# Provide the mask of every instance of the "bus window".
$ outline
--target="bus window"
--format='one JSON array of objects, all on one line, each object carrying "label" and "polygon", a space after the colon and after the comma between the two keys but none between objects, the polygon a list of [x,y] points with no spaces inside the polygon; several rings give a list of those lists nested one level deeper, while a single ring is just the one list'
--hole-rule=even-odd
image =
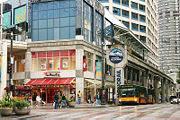
[{"label": "bus window", "polygon": [[125,97],[131,97],[135,96],[135,88],[127,88],[125,89],[121,89],[120,92],[121,90],[120,96]]}]

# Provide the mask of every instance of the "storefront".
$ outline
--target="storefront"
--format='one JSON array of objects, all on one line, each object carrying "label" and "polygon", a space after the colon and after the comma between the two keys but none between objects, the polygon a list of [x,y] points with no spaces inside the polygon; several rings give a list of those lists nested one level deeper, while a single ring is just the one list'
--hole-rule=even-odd
[{"label": "storefront", "polygon": [[46,101],[46,103],[50,103],[54,102],[54,94],[57,93],[60,95],[65,94],[66,97],[68,98],[72,97],[73,94],[75,94],[75,89],[76,83],[75,78],[61,78],[57,79],[34,79],[30,81],[27,83],[25,84],[28,85],[32,86],[32,92],[31,90],[32,95],[36,94],[40,96],[43,101]]}]

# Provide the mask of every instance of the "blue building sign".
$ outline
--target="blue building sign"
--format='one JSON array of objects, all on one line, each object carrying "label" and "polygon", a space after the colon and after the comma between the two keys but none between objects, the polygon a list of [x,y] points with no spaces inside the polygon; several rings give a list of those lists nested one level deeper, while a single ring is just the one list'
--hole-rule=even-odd
[{"label": "blue building sign", "polygon": [[121,70],[119,70],[118,69],[116,78],[117,80],[117,98],[119,98],[119,93],[121,82]]},{"label": "blue building sign", "polygon": [[118,49],[114,49],[110,52],[109,57],[110,61],[115,64],[116,64],[120,63],[123,59],[123,54],[122,50]]}]

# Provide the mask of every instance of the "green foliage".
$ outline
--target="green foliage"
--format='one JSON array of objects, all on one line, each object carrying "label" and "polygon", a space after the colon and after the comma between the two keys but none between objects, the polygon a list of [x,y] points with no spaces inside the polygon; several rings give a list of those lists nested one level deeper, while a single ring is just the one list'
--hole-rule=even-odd
[{"label": "green foliage", "polygon": [[29,102],[24,100],[23,98],[19,99],[18,98],[14,98],[13,100],[14,104],[14,107],[18,107],[16,108],[21,109],[25,107],[29,107],[30,105],[30,103]]},{"label": "green foliage", "polygon": [[180,83],[180,79],[176,81],[179,85]]},{"label": "green foliage", "polygon": [[6,96],[3,96],[2,100],[0,102],[0,107],[5,108],[10,108],[14,106],[13,99],[8,95],[4,95]]}]

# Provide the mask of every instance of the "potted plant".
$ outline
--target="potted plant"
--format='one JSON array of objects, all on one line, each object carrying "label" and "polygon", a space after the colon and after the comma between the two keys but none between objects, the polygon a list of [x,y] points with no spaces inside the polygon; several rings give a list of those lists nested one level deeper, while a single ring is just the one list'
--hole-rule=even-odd
[{"label": "potted plant", "polygon": [[31,109],[30,108],[30,103],[29,102],[24,100],[23,98],[19,99],[15,98],[14,100],[13,98],[14,104],[14,112],[18,115],[22,115],[29,114]]},{"label": "potted plant", "polygon": [[0,99],[0,114],[3,116],[7,116],[12,114],[13,110],[13,102],[10,96],[9,95],[5,95],[5,97],[4,95],[1,101]]}]

